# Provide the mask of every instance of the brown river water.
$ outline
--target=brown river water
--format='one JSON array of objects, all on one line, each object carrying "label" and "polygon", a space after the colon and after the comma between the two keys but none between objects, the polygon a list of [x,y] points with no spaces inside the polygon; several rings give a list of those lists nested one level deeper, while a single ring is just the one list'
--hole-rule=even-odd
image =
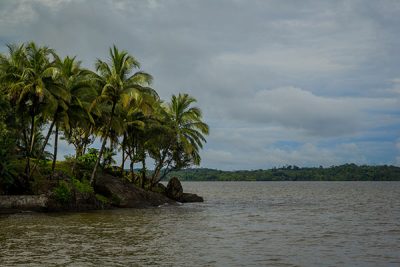
[{"label": "brown river water", "polygon": [[0,215],[0,266],[400,266],[400,182],[183,182],[184,191],[197,193],[205,197],[205,202],[145,209],[129,209],[74,213],[25,213],[9,215]]}]

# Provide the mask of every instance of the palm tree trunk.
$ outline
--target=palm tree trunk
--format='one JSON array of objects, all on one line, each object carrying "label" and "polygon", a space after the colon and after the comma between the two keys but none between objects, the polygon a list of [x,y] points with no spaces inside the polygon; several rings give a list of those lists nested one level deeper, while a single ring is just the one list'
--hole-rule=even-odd
[{"label": "palm tree trunk", "polygon": [[29,143],[29,155],[32,156],[33,149],[34,145],[35,137],[35,116],[32,112],[31,119],[31,129]]},{"label": "palm tree trunk", "polygon": [[157,184],[160,181],[156,179],[158,178],[162,168],[164,165],[165,161],[168,151],[168,149],[167,149],[163,151],[159,161],[156,165],[154,172],[151,178],[150,185],[151,188]]},{"label": "palm tree trunk", "polygon": [[[49,129],[45,139],[42,147],[40,151],[39,150],[38,159],[40,159],[41,158],[44,152],[47,145],[53,129],[57,119],[57,115],[55,114],[52,122]],[[30,172],[31,176],[33,173],[36,169],[38,164],[34,164],[36,165],[33,165],[32,170]]]},{"label": "palm tree trunk", "polygon": [[134,163],[132,158],[131,157],[130,167],[131,177],[131,181],[134,182],[135,182],[134,169]]},{"label": "palm tree trunk", "polygon": [[56,162],[57,158],[58,142],[58,121],[56,124],[55,134],[54,147],[53,158],[52,169],[52,173],[51,177],[53,178],[55,170]]},{"label": "palm tree trunk", "polygon": [[[79,155],[80,156],[84,155],[86,152],[87,145],[86,142],[83,146]],[[84,139],[87,140],[87,138]]]},{"label": "palm tree trunk", "polygon": [[[50,127],[48,131],[45,139],[44,140],[43,145],[40,150],[39,152],[38,159],[40,159],[43,155],[44,151],[46,148],[47,144],[49,141],[51,134],[52,130],[53,132],[54,125],[56,122],[58,118],[57,117],[57,112],[54,116],[53,120],[50,125]],[[33,165],[31,172],[30,170],[30,175],[34,174],[33,173],[36,169],[38,165],[38,163],[34,164],[36,165]]]},{"label": "palm tree trunk", "polygon": [[144,189],[145,188],[146,172],[146,168],[145,155],[143,155],[142,160],[142,183],[141,187]]},{"label": "palm tree trunk", "polygon": [[26,172],[27,176],[28,180],[29,180],[31,176],[30,159],[32,156],[33,147],[34,141],[35,120],[35,116],[33,111],[32,110],[31,117],[31,125],[29,143],[29,147],[27,152]]},{"label": "palm tree trunk", "polygon": [[124,172],[125,158],[125,153],[123,148],[122,153],[122,162],[120,167],[121,171],[121,176],[123,177]]},{"label": "palm tree trunk", "polygon": [[[90,184],[93,186],[95,182],[95,177],[101,158],[101,157],[105,148],[107,138],[105,136],[102,143],[101,149],[100,149],[98,157],[96,161],[95,166],[91,175]],[[108,131],[106,131],[106,136],[108,133]]]},{"label": "palm tree trunk", "polygon": [[121,177],[123,177],[124,171],[124,167],[125,161],[127,157],[125,157],[125,147],[126,133],[124,133],[123,140],[121,145],[122,149],[122,161],[120,169],[121,167]]},{"label": "palm tree trunk", "polygon": [[82,151],[80,155],[81,156],[85,154],[88,142],[89,137],[92,131],[93,126],[91,125],[88,130],[85,134],[84,139],[84,143]]},{"label": "palm tree trunk", "polygon": [[114,102],[112,107],[111,114],[109,122],[107,126],[105,135],[103,138],[103,140],[101,148],[97,159],[91,176],[90,183],[93,186],[95,183],[95,178],[98,167],[101,160],[102,155],[104,151],[107,139],[111,126],[112,121],[113,119],[116,102]]},{"label": "palm tree trunk", "polygon": [[[28,177],[30,172],[29,167],[30,167],[29,164],[30,166],[28,151],[26,151],[26,161],[25,172],[27,177]],[[26,149],[28,149],[28,140],[27,133],[26,129],[23,130],[24,144]]]}]

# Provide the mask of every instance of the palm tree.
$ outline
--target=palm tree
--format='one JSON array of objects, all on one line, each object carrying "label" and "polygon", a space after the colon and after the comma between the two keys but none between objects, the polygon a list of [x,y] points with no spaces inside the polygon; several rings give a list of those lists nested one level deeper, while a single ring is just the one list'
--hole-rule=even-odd
[{"label": "palm tree", "polygon": [[209,134],[209,128],[207,124],[202,121],[202,111],[197,107],[190,107],[192,103],[196,103],[195,99],[187,94],[180,94],[177,96],[173,95],[170,103],[167,108],[167,112],[168,112],[172,121],[172,126],[176,135],[176,140],[178,147],[182,148],[185,153],[191,156],[194,164],[198,165],[200,162],[199,150],[203,147],[203,142],[207,142],[204,136]]},{"label": "palm tree", "polygon": [[53,117],[53,125],[55,124],[55,130],[54,147],[52,169],[52,173],[54,174],[56,159],[57,159],[58,135],[60,126],[62,127],[65,135],[71,135],[71,125],[75,127],[82,123],[90,124],[93,120],[88,110],[90,105],[89,102],[93,100],[96,95],[96,92],[91,83],[90,76],[91,72],[80,67],[81,62],[75,60],[75,57],[70,57],[66,56],[63,60],[58,57],[56,59],[56,65],[59,71],[59,83],[69,96],[68,102],[60,102],[56,111]]},{"label": "palm tree", "polygon": [[96,65],[96,71],[100,74],[95,76],[97,82],[101,91],[94,104],[105,103],[107,108],[109,108],[108,118],[103,131],[102,138],[103,140],[95,166],[92,173],[90,182],[93,185],[95,181],[95,177],[109,134],[114,118],[117,104],[126,101],[122,99],[130,98],[134,92],[151,92],[152,94],[156,94],[154,90],[148,87],[152,80],[151,75],[143,72],[137,72],[131,75],[132,70],[140,68],[139,62],[125,51],[119,51],[115,45],[110,50],[110,60],[108,63],[101,60],[97,60]]},{"label": "palm tree", "polygon": [[[158,131],[153,136],[150,148],[151,154],[156,163],[155,171],[152,178],[151,186],[153,186],[166,176],[170,171],[188,167],[190,164],[199,165],[201,159],[199,153],[200,149],[203,148],[203,143],[207,141],[204,136],[209,134],[209,128],[207,124],[202,121],[202,111],[197,107],[190,106],[197,101],[187,94],[179,94],[178,96],[173,95],[170,103],[166,106],[163,114],[164,118],[160,122],[162,123],[157,127]],[[159,174],[162,168],[164,170],[162,175]]]},{"label": "palm tree", "polygon": [[[0,60],[1,72],[0,80],[6,88],[7,92],[12,104],[15,105],[22,123],[29,127],[29,131],[23,128],[23,135],[25,140],[26,172],[28,180],[31,176],[30,163],[30,159],[33,155],[35,141],[38,125],[45,123],[48,117],[52,115],[57,107],[58,102],[56,98],[62,99],[64,94],[63,90],[57,85],[56,78],[58,74],[57,68],[54,65],[54,51],[47,47],[38,47],[35,43],[31,42],[20,46],[12,45],[8,45],[9,52],[9,56],[1,56]],[[49,139],[46,138],[43,145],[45,147]]]},{"label": "palm tree", "polygon": [[[141,149],[143,141],[142,134],[145,129],[146,125],[154,121],[157,110],[161,103],[158,96],[144,92],[140,93],[135,93],[121,106],[120,113],[123,117],[124,126],[122,134],[122,141],[120,144],[122,152],[121,171],[121,175],[123,175],[125,161],[129,158],[131,162],[130,166],[132,179],[134,176],[133,169],[133,165],[140,160],[143,166],[144,161],[143,156],[143,149]],[[141,151],[141,153],[137,152]]]}]

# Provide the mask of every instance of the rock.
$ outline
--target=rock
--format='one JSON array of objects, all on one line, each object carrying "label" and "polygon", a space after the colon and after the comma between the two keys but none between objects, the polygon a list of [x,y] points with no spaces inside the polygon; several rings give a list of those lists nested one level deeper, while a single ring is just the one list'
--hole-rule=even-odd
[{"label": "rock", "polygon": [[181,198],[183,194],[183,189],[181,183],[177,177],[172,177],[169,181],[167,185],[166,193],[169,198],[179,201]]},{"label": "rock", "polygon": [[6,195],[4,196],[0,196],[0,213],[12,213],[22,211],[44,211],[47,207],[48,198],[44,195]]},{"label": "rock", "polygon": [[137,187],[133,184],[116,177],[106,174],[102,174],[97,177],[95,186],[94,187],[95,191],[108,198],[111,200],[113,206],[125,208],[133,208],[154,206],[158,206],[167,203],[175,203],[175,202],[160,194],[143,190],[143,189]]},{"label": "rock", "polygon": [[166,196],[166,193],[167,187],[161,183],[158,183],[150,189],[152,190],[150,191],[161,194]]},{"label": "rock", "polygon": [[[174,200],[184,203],[191,202],[203,202],[203,198],[195,194],[183,193],[182,185],[177,177],[172,178],[166,187],[160,183],[155,186],[155,192],[146,191],[125,180],[108,174],[101,174],[97,177],[93,192],[81,192],[75,189],[69,191],[70,196],[65,200],[61,201],[55,192],[51,192],[46,195],[16,195],[0,196],[0,213],[12,213],[24,211],[79,211],[105,209],[116,207],[125,208],[137,208],[157,206],[167,203],[172,204],[176,203]],[[101,195],[104,200],[100,199],[96,193]]]},{"label": "rock", "polygon": [[46,211],[50,212],[69,211],[79,211],[98,210],[102,209],[111,208],[111,206],[100,202],[96,198],[94,193],[82,193],[73,189],[70,193],[70,198],[64,201],[60,201],[55,195],[54,193],[50,193],[48,199],[46,207]]},{"label": "rock", "polygon": [[204,202],[204,199],[202,197],[195,194],[189,193],[183,193],[181,199],[180,197],[179,202],[185,203],[192,202]]},{"label": "rock", "polygon": [[169,198],[173,199],[182,203],[197,202],[204,202],[203,198],[202,197],[195,194],[189,193],[183,193],[183,189],[181,183],[177,177],[172,177],[168,183],[166,190],[166,194]]}]

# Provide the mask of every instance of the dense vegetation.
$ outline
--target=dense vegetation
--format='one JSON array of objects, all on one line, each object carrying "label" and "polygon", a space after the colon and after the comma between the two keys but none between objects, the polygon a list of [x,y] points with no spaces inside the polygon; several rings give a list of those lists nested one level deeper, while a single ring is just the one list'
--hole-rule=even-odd
[{"label": "dense vegetation", "polygon": [[347,164],[339,166],[334,166],[327,168],[320,167],[318,168],[300,168],[296,166],[290,166],[265,170],[237,171],[224,171],[212,169],[203,169],[205,168],[181,170],[176,172],[171,172],[168,176],[178,176],[180,179],[190,181],[400,181],[400,167],[390,166],[358,166],[354,164]]},{"label": "dense vegetation", "polygon": [[[94,71],[80,67],[82,63],[74,57],[60,58],[53,49],[30,42],[18,45],[8,45],[8,53],[0,55],[0,194],[17,194],[36,193],[51,181],[59,186],[55,190],[62,197],[67,187],[61,180],[76,181],[69,183],[80,189],[81,185],[93,185],[99,172],[106,171],[125,178],[143,187],[153,187],[171,171],[200,164],[199,152],[209,131],[208,126],[202,120],[201,109],[192,106],[197,100],[186,94],[173,95],[169,102],[163,102],[151,86],[153,77],[140,69],[140,63],[131,55],[114,47],[110,48],[108,61],[96,60]],[[62,162],[57,162],[58,142],[61,138],[75,148],[75,153]],[[148,175],[146,157],[150,157],[155,161],[154,172]],[[119,150],[122,163],[119,168],[113,167],[114,158]],[[100,150],[90,147],[96,139],[101,140]],[[125,163],[129,163],[129,171],[125,171]]]}]

